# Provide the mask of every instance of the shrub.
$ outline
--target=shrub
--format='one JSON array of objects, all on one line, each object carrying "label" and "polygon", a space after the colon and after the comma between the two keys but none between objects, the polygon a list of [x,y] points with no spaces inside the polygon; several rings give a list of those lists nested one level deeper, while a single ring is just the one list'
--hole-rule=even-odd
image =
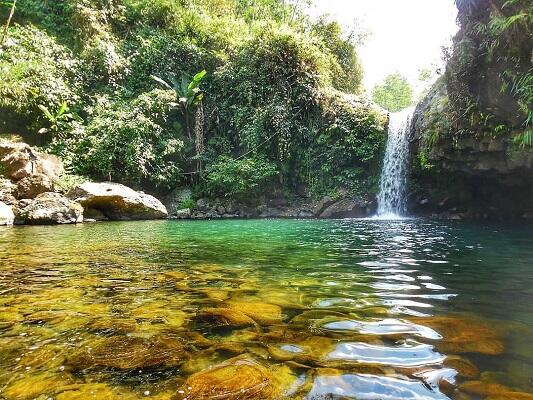
[{"label": "shrub", "polygon": [[6,125],[15,120],[19,124],[15,128],[7,126],[2,129],[18,129],[20,133],[36,133],[45,120],[38,106],[43,105],[49,109],[58,109],[64,101],[71,105],[78,103],[80,82],[77,73],[79,62],[67,48],[61,45],[51,36],[31,25],[23,26],[15,25],[10,28],[9,40],[4,52],[0,54],[0,118]]},{"label": "shrub", "polygon": [[75,145],[72,161],[73,167],[76,172],[93,176],[102,179],[115,180],[137,186],[147,185],[153,188],[169,187],[179,181],[181,171],[179,165],[183,143],[180,132],[172,125],[176,118],[169,104],[174,100],[174,91],[157,89],[141,95],[132,101],[122,100],[97,106],[94,117],[88,125],[85,134]]},{"label": "shrub", "polygon": [[277,173],[275,165],[260,157],[254,157],[239,159],[233,159],[227,156],[220,156],[214,164],[207,170],[205,186],[208,194],[215,197],[220,196],[231,198],[239,198],[245,196],[253,196],[259,194],[260,191]]}]

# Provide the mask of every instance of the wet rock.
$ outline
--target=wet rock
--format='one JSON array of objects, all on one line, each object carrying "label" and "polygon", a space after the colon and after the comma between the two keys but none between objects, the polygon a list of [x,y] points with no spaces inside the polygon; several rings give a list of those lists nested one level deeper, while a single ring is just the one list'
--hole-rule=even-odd
[{"label": "wet rock", "polygon": [[197,317],[202,320],[206,320],[224,326],[233,326],[237,327],[255,325],[255,321],[251,318],[239,310],[235,310],[230,308],[205,308]]},{"label": "wet rock", "polygon": [[127,336],[114,336],[108,338],[100,339],[80,350],[67,359],[67,364],[78,370],[95,367],[108,367],[123,370],[129,370],[138,368],[157,367],[172,367],[180,365],[189,356],[179,341],[155,338],[149,339]]},{"label": "wet rock", "polygon": [[192,375],[187,379],[185,383],[176,393],[171,400],[185,400],[216,399],[233,400],[256,399],[267,399],[274,398],[277,390],[276,380],[266,368],[251,358],[239,357]]},{"label": "wet rock", "polygon": [[322,212],[320,213],[319,218],[327,219],[332,218],[351,218],[364,217],[368,215],[367,208],[368,204],[360,200],[348,199],[344,199],[334,203],[328,207]]},{"label": "wet rock", "polygon": [[55,156],[38,152],[27,144],[23,143],[15,143],[3,141],[0,144],[0,164],[2,167],[4,175],[8,178],[17,181],[35,174],[43,174],[47,176],[52,180],[64,172],[63,165],[59,158]]},{"label": "wet rock", "polygon": [[11,207],[4,203],[0,201],[0,226],[9,225],[13,225],[15,217],[15,216]]},{"label": "wet rock", "polygon": [[223,304],[232,310],[238,311],[254,320],[261,325],[265,325],[280,324],[282,321],[281,307],[271,304],[259,302],[229,301]]},{"label": "wet rock", "polygon": [[443,340],[439,341],[436,345],[439,350],[445,353],[459,354],[466,353],[480,353],[490,355],[498,355],[503,353],[504,348],[497,331],[488,326],[475,321],[452,317],[432,317],[418,320],[421,324],[431,327],[436,330],[443,336]]},{"label": "wet rock", "polygon": [[83,222],[83,207],[79,204],[58,193],[48,192],[39,195],[20,210],[17,215],[17,220],[20,220],[27,224],[70,224]]},{"label": "wet rock", "polygon": [[153,196],[141,192],[137,192],[126,186],[112,182],[100,183],[86,182],[69,191],[67,196],[79,203],[88,210],[93,209],[99,210],[108,218],[112,220],[138,220],[161,219],[166,218],[168,214],[164,205]]},{"label": "wet rock", "polygon": [[43,174],[33,174],[18,181],[15,193],[16,198],[23,199],[33,199],[38,195],[42,193],[49,192],[53,191],[54,186],[50,178]]}]

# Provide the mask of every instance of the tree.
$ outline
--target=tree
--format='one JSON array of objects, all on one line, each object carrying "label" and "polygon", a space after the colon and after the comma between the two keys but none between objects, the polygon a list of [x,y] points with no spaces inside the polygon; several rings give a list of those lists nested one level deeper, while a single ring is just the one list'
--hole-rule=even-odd
[{"label": "tree", "polygon": [[413,101],[412,95],[413,97],[412,89],[407,79],[398,73],[394,73],[387,76],[382,84],[375,86],[372,92],[372,100],[390,112],[396,112],[412,105]]},{"label": "tree", "polygon": [[12,3],[8,4],[10,3],[8,2],[4,4],[6,5],[10,5],[10,10],[9,15],[4,27],[1,39],[0,40],[0,48],[2,48],[3,47],[7,37],[8,33],[9,26],[13,17],[16,5],[17,0],[13,0]]}]

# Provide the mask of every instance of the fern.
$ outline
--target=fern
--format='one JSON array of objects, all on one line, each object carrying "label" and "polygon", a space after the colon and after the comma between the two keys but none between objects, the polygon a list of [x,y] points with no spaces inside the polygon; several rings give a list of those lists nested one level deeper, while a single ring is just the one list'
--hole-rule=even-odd
[{"label": "fern", "polygon": [[518,145],[518,146],[522,148],[529,147],[533,147],[533,129],[529,129],[519,134],[513,138],[514,143]]}]

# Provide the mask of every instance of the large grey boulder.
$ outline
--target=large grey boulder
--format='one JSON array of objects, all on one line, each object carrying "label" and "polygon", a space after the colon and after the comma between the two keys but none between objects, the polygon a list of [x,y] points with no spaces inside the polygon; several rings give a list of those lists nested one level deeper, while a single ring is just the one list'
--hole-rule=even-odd
[{"label": "large grey boulder", "polygon": [[59,158],[55,156],[38,152],[30,146],[25,143],[17,143],[6,141],[0,141],[0,165],[2,168],[4,176],[12,180],[17,181],[35,174],[43,174],[47,176],[52,180],[64,172],[63,164]]},{"label": "large grey boulder", "polygon": [[38,195],[34,200],[25,200],[21,202],[21,206],[18,210],[17,215],[17,223],[23,223],[32,225],[51,224],[70,224],[83,222],[83,207],[79,204],[58,193],[49,192]]},{"label": "large grey boulder", "polygon": [[72,189],[66,196],[79,203],[87,210],[98,210],[110,220],[139,220],[162,219],[167,218],[168,214],[166,208],[159,200],[152,196],[142,192],[138,192],[122,184],[108,182],[100,183],[86,182]]},{"label": "large grey boulder", "polygon": [[11,207],[6,204],[2,202],[0,202],[0,226],[11,225],[13,225],[15,216]]}]

